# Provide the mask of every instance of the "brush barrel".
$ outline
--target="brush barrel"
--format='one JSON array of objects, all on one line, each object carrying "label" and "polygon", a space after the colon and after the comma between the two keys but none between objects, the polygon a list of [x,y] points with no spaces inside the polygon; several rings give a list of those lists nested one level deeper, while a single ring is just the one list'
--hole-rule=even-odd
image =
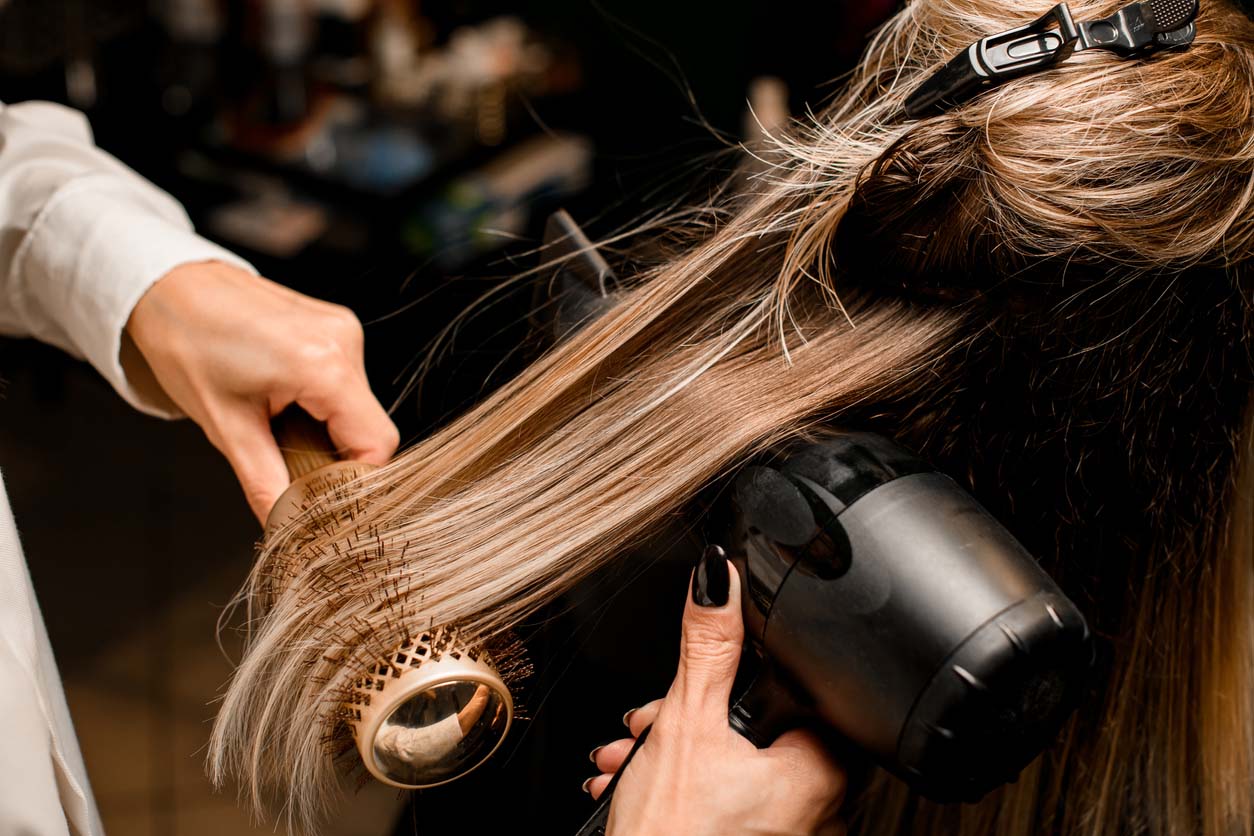
[{"label": "brush barrel", "polygon": [[[447,783],[475,769],[488,759],[503,742],[513,721],[513,696],[487,653],[462,641],[454,627],[437,627],[405,641],[355,679],[340,714],[352,731],[359,755],[370,774],[383,783],[403,789],[417,789]],[[274,531],[304,516],[312,516],[323,529],[352,524],[352,506],[332,501],[344,497],[348,485],[377,468],[371,464],[340,460],[324,425],[299,409],[290,408],[271,423],[292,480],[267,517],[267,531]]]},{"label": "brush barrel", "polygon": [[358,750],[368,771],[383,783],[402,789],[428,788],[453,781],[484,763],[503,742],[513,721],[513,697],[487,654],[462,642],[453,628],[436,628],[407,641],[355,682],[351,697],[344,705],[345,720],[353,730]]},{"label": "brush barrel", "polygon": [[376,469],[374,465],[361,462],[333,461],[294,479],[290,485],[278,499],[267,517],[266,526],[267,531],[273,531],[290,522],[306,512],[312,511],[317,514],[317,505],[343,494],[346,486]]}]

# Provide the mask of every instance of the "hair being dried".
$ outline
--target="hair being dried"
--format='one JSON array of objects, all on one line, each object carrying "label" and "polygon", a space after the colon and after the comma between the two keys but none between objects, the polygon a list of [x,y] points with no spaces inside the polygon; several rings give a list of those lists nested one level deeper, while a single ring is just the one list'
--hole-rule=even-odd
[{"label": "hair being dried", "polygon": [[[974,806],[950,809],[920,801],[886,778],[855,800],[858,832],[866,834],[1245,834],[1254,833],[1254,560],[1248,325],[1242,281],[1254,242],[1254,24],[1225,2],[1204,3],[1193,47],[1131,62],[1106,54],[1083,54],[1047,72],[1015,80],[943,115],[908,123],[899,112],[904,99],[931,71],[977,39],[1038,17],[1044,7],[1028,0],[916,0],[878,32],[843,93],[819,116],[774,139],[767,170],[720,204],[694,211],[682,254],[635,277],[607,313],[561,343],[472,411],[328,503],[348,524],[313,527],[299,522],[267,537],[244,597],[251,605],[249,647],[224,699],[211,744],[210,771],[217,782],[237,775],[255,804],[277,790],[291,816],[310,825],[336,789],[332,752],[347,739],[336,714],[354,675],[400,643],[406,631],[451,623],[482,640],[500,634],[600,567],[664,516],[680,512],[701,488],[780,440],[837,423],[867,425],[894,433],[968,482],[1055,573],[1107,642],[1102,684],[1056,748],[1040,757],[1019,781]],[[1110,14],[1121,2],[1072,2],[1080,19]]]}]

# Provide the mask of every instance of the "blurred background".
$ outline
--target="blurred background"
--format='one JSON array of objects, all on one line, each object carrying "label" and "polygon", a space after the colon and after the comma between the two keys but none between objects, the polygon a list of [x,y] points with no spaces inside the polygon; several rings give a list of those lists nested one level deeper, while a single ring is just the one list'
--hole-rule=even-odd
[{"label": "blurred background", "polygon": [[[409,442],[439,427],[530,357],[533,287],[515,287],[467,320],[416,389],[407,385],[436,336],[473,300],[535,263],[545,218],[565,207],[595,241],[668,201],[700,194],[743,160],[731,146],[755,136],[747,102],[765,123],[821,106],[895,0],[839,0],[824,4],[738,0],[499,0],[0,0],[0,101],[53,100],[86,112],[99,145],[181,200],[201,233],[242,254],[267,276],[309,294],[351,306],[365,323],[370,380]],[[238,631],[216,622],[248,570],[258,530],[226,465],[191,424],[160,422],[132,412],[88,367],[35,342],[0,340],[0,460],[107,832],[130,836],[273,832],[237,806],[232,787],[215,794],[203,773],[204,747],[217,698],[239,651]],[[661,694],[673,671],[676,631],[693,539],[680,530],[570,596],[524,632],[538,673],[524,700],[528,715],[491,766],[448,788],[404,795],[372,783],[349,795],[327,825],[328,834],[485,833],[528,828],[571,833],[592,809],[578,785],[591,771],[586,751],[621,734],[621,713]]]}]

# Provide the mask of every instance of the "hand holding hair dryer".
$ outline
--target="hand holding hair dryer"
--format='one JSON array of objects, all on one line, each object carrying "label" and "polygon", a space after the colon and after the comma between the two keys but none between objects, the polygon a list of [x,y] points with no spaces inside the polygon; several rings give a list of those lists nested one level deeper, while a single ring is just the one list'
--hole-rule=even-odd
[{"label": "hand holding hair dryer", "polygon": [[[923,795],[934,800],[972,802],[1010,781],[1054,739],[1082,696],[1093,655],[1091,636],[1082,615],[1010,533],[953,481],[880,436],[858,433],[793,447],[763,464],[744,468],[735,479],[726,549],[741,575],[747,640],[759,657],[759,675],[730,709],[731,726],[757,745],[766,746],[789,727],[824,725]],[[603,833],[616,776],[581,834]]]}]

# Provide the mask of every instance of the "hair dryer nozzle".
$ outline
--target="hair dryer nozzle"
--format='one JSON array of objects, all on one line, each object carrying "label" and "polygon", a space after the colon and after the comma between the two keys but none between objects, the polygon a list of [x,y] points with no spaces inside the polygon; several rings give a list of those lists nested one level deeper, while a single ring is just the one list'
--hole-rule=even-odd
[{"label": "hair dryer nozzle", "polygon": [[742,474],[735,491],[736,522],[729,552],[743,574],[747,627],[766,659],[771,682],[757,685],[736,707],[750,738],[770,742],[791,720],[774,703],[786,703],[828,725],[924,795],[942,801],[973,801],[1011,779],[1054,738],[1080,698],[1092,660],[1091,640],[1083,617],[1017,541],[960,486],[881,437],[857,433],[805,446]]}]

